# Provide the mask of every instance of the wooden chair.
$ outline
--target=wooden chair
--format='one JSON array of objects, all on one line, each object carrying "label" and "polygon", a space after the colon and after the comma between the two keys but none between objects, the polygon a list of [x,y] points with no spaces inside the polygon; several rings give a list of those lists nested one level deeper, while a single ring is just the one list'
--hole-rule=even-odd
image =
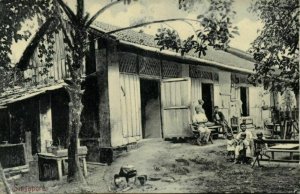
[{"label": "wooden chair", "polygon": [[239,128],[238,117],[232,117],[231,120],[231,128],[233,133],[238,133],[239,132]]}]

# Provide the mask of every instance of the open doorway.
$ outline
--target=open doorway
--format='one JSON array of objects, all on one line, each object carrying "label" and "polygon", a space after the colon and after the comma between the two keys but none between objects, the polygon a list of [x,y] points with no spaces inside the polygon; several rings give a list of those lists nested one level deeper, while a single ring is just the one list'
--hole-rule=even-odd
[{"label": "open doorway", "polygon": [[141,102],[142,124],[142,137],[145,138],[161,138],[161,118],[160,105],[160,101],[159,82],[155,80],[144,79],[140,79]]},{"label": "open doorway", "polygon": [[242,111],[241,116],[249,116],[249,88],[247,87],[240,87],[240,99],[242,102]]},{"label": "open doorway", "polygon": [[207,117],[209,121],[213,121],[213,109],[214,105],[213,98],[213,84],[207,83],[202,83],[202,99],[204,102],[203,108],[205,111]]}]

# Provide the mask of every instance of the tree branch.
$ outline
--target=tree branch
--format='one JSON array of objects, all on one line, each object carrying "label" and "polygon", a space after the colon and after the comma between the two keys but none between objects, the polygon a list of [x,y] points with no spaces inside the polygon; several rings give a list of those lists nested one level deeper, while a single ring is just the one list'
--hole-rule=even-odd
[{"label": "tree branch", "polygon": [[199,40],[199,38],[197,34],[196,30],[192,24],[188,21],[182,21],[189,25],[192,29],[197,40]]},{"label": "tree branch", "polygon": [[73,46],[70,38],[68,34],[66,29],[65,28],[64,24],[61,22],[63,22],[61,18],[60,19],[61,24],[62,28],[62,31],[64,35],[66,42],[70,48],[71,49],[73,50],[74,48],[74,46]]},{"label": "tree branch", "polygon": [[67,45],[71,48],[69,49],[74,49],[74,45],[73,47],[72,42],[70,38],[64,25],[64,22],[61,15],[61,12],[57,3],[54,5],[56,5],[57,17],[61,25],[62,31],[63,32]]},{"label": "tree branch", "polygon": [[176,21],[191,21],[198,22],[200,21],[195,19],[181,18],[174,18],[170,19],[158,20],[147,22],[140,24],[135,25],[123,28],[122,28],[108,32],[105,34],[109,34],[109,35],[117,32],[131,29],[140,27],[152,24],[159,23],[169,22]]},{"label": "tree branch", "polygon": [[123,1],[118,0],[114,2],[113,2],[109,4],[108,4],[95,13],[91,18],[86,24],[86,27],[88,27],[96,20],[98,16],[109,8],[116,4],[120,3],[121,2]]},{"label": "tree branch", "polygon": [[49,28],[56,20],[56,18],[52,17],[48,19],[47,19],[45,23],[41,26],[31,41],[26,48],[21,57],[19,61],[16,65],[16,66],[22,70],[26,69],[32,56],[33,56],[34,52],[36,49],[43,36],[46,34],[49,29]]},{"label": "tree branch", "polygon": [[84,0],[77,0],[77,15],[78,19],[79,19],[83,18],[84,12]]},{"label": "tree branch", "polygon": [[73,22],[77,21],[77,18],[73,11],[62,1],[64,0],[56,0],[58,3],[62,8],[65,12],[68,17],[69,17],[70,21],[75,21]]}]

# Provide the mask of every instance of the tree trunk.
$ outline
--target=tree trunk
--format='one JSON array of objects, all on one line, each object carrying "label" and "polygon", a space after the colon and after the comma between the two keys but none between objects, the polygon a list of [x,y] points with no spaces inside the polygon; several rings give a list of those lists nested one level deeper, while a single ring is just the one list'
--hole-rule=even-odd
[{"label": "tree trunk", "polygon": [[70,97],[69,109],[70,113],[69,134],[68,161],[68,182],[77,182],[86,183],[86,182],[80,167],[80,162],[78,156],[78,149],[80,145],[79,138],[79,134],[81,127],[81,114],[83,109],[83,105],[81,101],[83,92],[81,89],[81,79],[82,75],[81,69],[83,65],[84,53],[86,42],[87,36],[82,27],[78,26],[74,29],[75,31],[75,36],[73,40],[74,44],[74,49],[72,52],[73,63],[69,67],[70,73],[72,80],[72,84],[66,88]]},{"label": "tree trunk", "polygon": [[80,182],[85,183],[85,179],[84,179],[82,171],[80,167],[80,162],[78,156],[78,149],[80,145],[79,140],[79,134],[81,126],[80,116],[83,108],[81,101],[82,94],[80,84],[78,87],[78,85],[75,87],[68,87],[67,90],[69,94],[70,98],[69,109],[70,114],[69,133],[69,137],[68,156],[68,182]]}]

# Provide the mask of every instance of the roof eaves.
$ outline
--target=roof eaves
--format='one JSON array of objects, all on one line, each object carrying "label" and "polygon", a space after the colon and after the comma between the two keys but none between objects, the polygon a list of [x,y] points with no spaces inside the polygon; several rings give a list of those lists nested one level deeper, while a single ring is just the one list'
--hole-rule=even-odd
[{"label": "roof eaves", "polygon": [[226,49],[225,52],[227,52],[231,54],[247,60],[252,62],[256,62],[251,54],[235,48],[229,47],[231,48]]},{"label": "roof eaves", "polygon": [[113,34],[107,34],[108,31],[106,31],[103,29],[95,25],[92,25],[89,27],[95,30],[100,34],[97,35],[101,34],[103,38],[104,37],[110,37],[114,39],[118,39],[118,36],[117,36]]},{"label": "roof eaves", "polygon": [[0,108],[2,105],[2,107],[7,105],[13,103],[31,98],[46,92],[49,91],[51,91],[62,88],[67,84],[63,82],[64,83],[59,83],[54,85],[46,86],[38,89],[26,91],[27,92],[20,92],[22,93],[15,92],[15,94],[9,94],[11,95],[7,98],[6,96],[1,97],[0,100]]},{"label": "roof eaves", "polygon": [[160,51],[158,48],[142,45],[136,43],[128,42],[130,41],[119,40],[121,44],[129,45],[142,50],[154,52],[169,56],[176,57],[177,57],[191,61],[202,63],[204,63],[217,67],[221,68],[235,71],[244,73],[248,73],[252,74],[255,72],[252,70],[246,69],[238,67],[235,67],[217,62],[199,58],[193,57],[188,55],[182,56],[178,53],[172,52],[174,51],[164,50]]}]

